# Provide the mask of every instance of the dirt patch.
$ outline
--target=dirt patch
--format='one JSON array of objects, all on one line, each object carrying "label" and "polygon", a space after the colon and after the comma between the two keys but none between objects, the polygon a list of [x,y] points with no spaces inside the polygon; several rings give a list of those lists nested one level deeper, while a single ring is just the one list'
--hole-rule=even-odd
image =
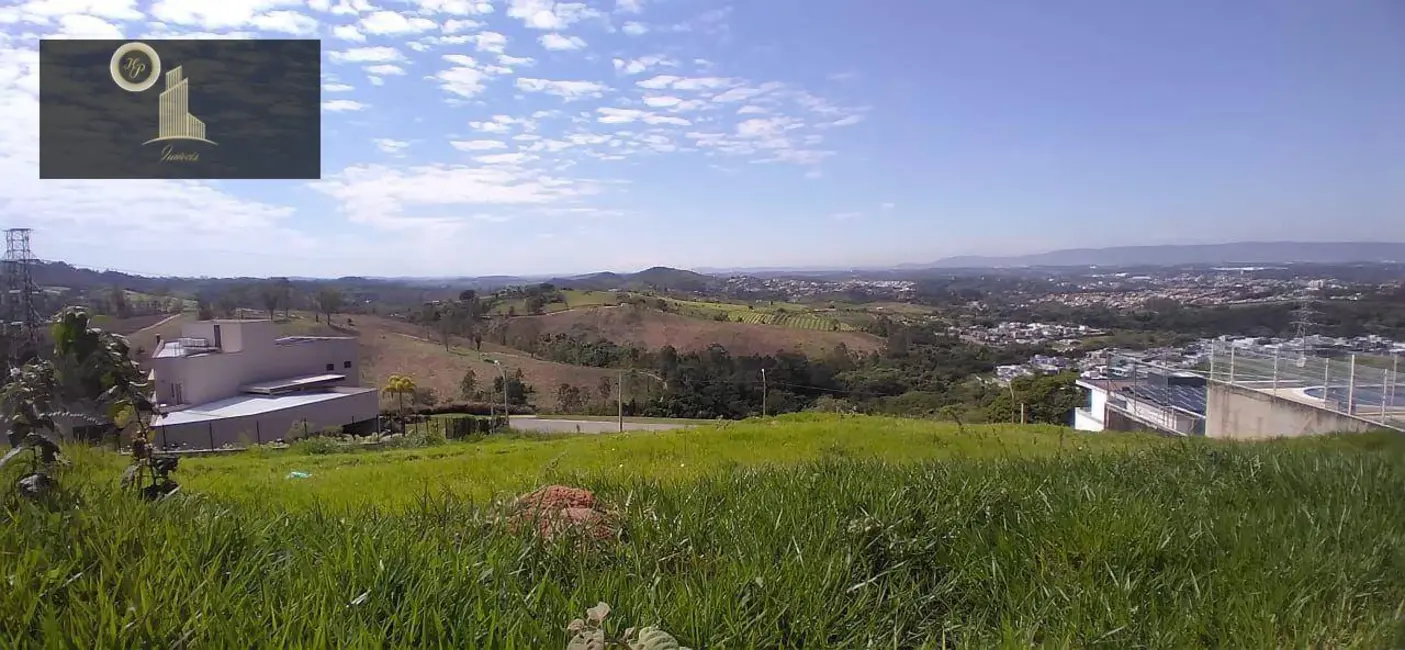
[{"label": "dirt patch", "polygon": [[823,354],[842,343],[852,352],[866,352],[879,349],[883,343],[880,338],[865,333],[804,330],[768,325],[704,320],[637,306],[622,306],[609,308],[580,309],[546,315],[514,318],[508,325],[510,336],[576,334],[610,341],[619,344],[655,350],[670,345],[681,352],[702,351],[715,344],[723,346],[733,355],[773,355],[779,351],[794,351],[814,355]]},{"label": "dirt patch", "polygon": [[587,490],[557,485],[544,487],[519,497],[514,504],[509,521],[514,530],[533,530],[548,540],[564,534],[580,535],[587,539],[601,540],[616,536],[619,531],[617,518],[610,512],[602,508],[593,494]]}]

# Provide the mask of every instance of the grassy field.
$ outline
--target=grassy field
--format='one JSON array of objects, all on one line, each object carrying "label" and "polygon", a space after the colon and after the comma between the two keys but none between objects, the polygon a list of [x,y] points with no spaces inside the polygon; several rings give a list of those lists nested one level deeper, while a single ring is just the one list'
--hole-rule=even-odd
[{"label": "grassy field", "polygon": [[[561,293],[566,302],[555,302],[546,304],[543,308],[543,313],[552,313],[579,308],[617,305],[622,303],[629,294],[606,291],[570,290],[562,290]],[[527,315],[526,298],[499,301],[489,312],[493,314],[507,314],[510,310],[517,315]]]},{"label": "grassy field", "polygon": [[[1405,457],[1400,439],[1374,436],[1242,445],[1182,442],[1132,435],[1082,435],[1051,429],[982,428],[962,434],[945,424],[801,416],[683,433],[461,443],[426,450],[313,456],[267,454],[185,461],[181,496],[152,506],[112,493],[117,460],[85,452],[63,478],[81,500],[52,508],[7,502],[1,534],[0,647],[564,647],[566,623],[599,600],[612,604],[611,627],[660,625],[692,648],[1029,647],[1401,647],[1400,607],[1405,597]],[[551,480],[587,486],[620,511],[623,539],[584,546],[566,539],[549,544],[505,530],[480,496]],[[289,469],[308,471],[307,480],[283,479]]]}]

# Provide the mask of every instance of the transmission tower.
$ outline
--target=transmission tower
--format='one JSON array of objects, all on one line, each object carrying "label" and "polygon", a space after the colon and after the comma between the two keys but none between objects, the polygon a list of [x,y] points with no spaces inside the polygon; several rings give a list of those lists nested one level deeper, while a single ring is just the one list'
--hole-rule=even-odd
[{"label": "transmission tower", "polygon": [[38,334],[40,323],[36,302],[39,291],[33,280],[33,269],[35,262],[30,246],[31,228],[12,228],[5,230],[6,240],[6,249],[3,261],[6,291],[3,297],[3,318],[4,336],[8,347],[6,359],[10,367],[17,367],[32,358],[38,352]]},{"label": "transmission tower", "polygon": [[1310,348],[1308,337],[1315,326],[1313,318],[1317,313],[1313,308],[1313,300],[1311,296],[1304,296],[1299,301],[1298,307],[1293,311],[1294,345],[1298,352],[1298,363],[1300,367],[1305,364]]}]

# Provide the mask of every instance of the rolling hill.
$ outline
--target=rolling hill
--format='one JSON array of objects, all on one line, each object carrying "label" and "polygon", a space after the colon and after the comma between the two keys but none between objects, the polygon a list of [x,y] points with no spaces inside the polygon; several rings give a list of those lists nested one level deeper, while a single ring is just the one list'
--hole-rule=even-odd
[{"label": "rolling hill", "polygon": [[882,339],[865,333],[807,330],[768,325],[698,319],[635,305],[567,310],[557,313],[511,319],[507,325],[510,337],[538,335],[573,334],[606,340],[619,344],[656,350],[670,344],[679,351],[699,351],[715,344],[721,345],[734,355],[770,355],[782,350],[819,354],[843,344],[852,352],[866,352],[878,349],[882,344]]},{"label": "rolling hill", "polygon": [[1037,266],[1164,266],[1242,263],[1307,263],[1330,264],[1405,261],[1405,243],[1359,242],[1239,242],[1234,243],[1199,245],[1130,246],[1092,249],[1069,249],[1029,255],[996,257],[980,256],[949,257],[927,265],[905,265],[905,268],[971,268]]}]

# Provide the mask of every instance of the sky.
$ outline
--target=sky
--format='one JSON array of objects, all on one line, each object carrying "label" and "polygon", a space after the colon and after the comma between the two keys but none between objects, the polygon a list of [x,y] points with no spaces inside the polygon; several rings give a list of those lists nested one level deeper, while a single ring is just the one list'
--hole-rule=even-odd
[{"label": "sky", "polygon": [[[1405,5],[1397,0],[1179,0],[1175,2],[1000,0],[991,2],[802,0],[5,0],[0,7],[0,226],[33,228],[34,255],[84,266],[162,275],[415,276],[528,275],[640,270],[649,267],[857,267],[930,262],[947,256],[1020,254],[1075,247],[1271,240],[1405,242]],[[38,45],[40,38],[321,38],[323,57],[322,179],[280,181],[38,180]]]}]

